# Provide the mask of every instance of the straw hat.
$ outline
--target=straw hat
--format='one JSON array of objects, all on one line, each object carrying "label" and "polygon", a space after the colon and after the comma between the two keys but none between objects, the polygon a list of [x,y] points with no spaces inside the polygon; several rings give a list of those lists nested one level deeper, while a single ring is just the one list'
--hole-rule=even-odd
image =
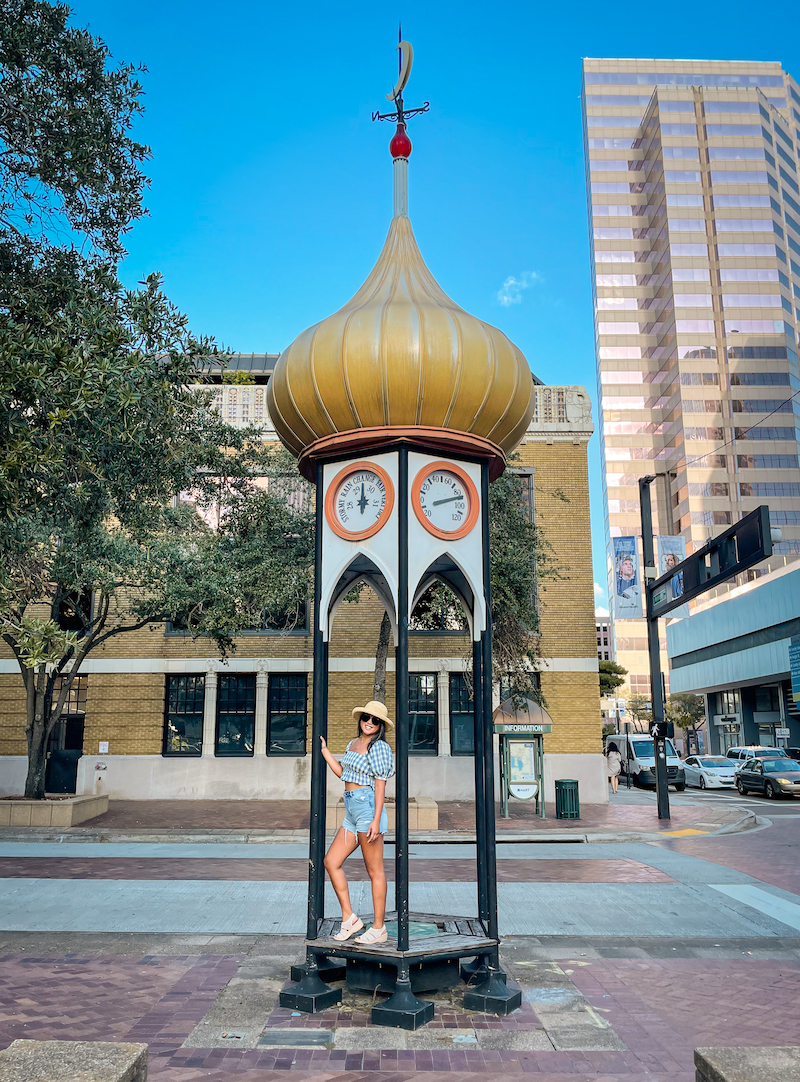
[{"label": "straw hat", "polygon": [[353,717],[358,721],[362,713],[366,713],[383,722],[391,728],[394,728],[394,723],[390,720],[386,706],[382,703],[378,701],[370,701],[362,708],[356,708],[352,710]]}]

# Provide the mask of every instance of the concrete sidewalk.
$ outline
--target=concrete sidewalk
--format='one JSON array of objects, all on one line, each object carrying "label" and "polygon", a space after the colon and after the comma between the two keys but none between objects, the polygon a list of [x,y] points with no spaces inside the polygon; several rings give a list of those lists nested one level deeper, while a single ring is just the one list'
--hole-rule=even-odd
[{"label": "concrete sidewalk", "polygon": [[[308,838],[308,803],[303,801],[173,800],[133,801],[113,800],[105,814],[74,828],[0,827],[0,841],[139,841],[260,843],[304,841]],[[621,791],[606,805],[581,804],[580,820],[556,820],[554,805],[547,805],[547,818],[539,819],[532,804],[512,803],[510,819],[502,818],[497,804],[495,822],[498,839],[531,842],[605,842],[693,836],[743,831],[758,825],[755,813],[734,803],[714,806],[671,794],[671,820],[658,821],[654,793],[639,790]],[[464,802],[440,802],[438,831],[410,831],[416,842],[474,842],[475,804]]]}]

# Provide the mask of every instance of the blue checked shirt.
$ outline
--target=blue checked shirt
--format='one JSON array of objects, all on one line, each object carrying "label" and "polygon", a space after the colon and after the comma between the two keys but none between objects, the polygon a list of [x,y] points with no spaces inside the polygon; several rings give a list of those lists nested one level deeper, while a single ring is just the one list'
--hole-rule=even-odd
[{"label": "blue checked shirt", "polygon": [[351,750],[352,740],[348,745],[341,762],[343,767],[342,780],[364,786],[374,787],[374,779],[389,780],[395,773],[394,757],[390,747],[385,741],[379,740],[372,747],[366,756]]}]

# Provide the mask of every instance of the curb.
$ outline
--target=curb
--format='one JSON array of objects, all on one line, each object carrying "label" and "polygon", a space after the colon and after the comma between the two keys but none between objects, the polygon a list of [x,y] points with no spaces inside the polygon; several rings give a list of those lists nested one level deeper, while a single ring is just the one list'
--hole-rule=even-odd
[{"label": "curb", "polygon": [[[124,831],[88,830],[80,833],[56,832],[43,828],[25,828],[12,832],[0,829],[0,843],[66,843],[219,844],[248,844],[252,845],[308,843],[308,831],[244,832],[155,833]],[[666,831],[584,831],[567,829],[562,831],[522,832],[501,832],[496,839],[496,844],[552,844],[561,843],[588,844],[644,842],[668,839],[675,836]],[[410,832],[410,844],[437,845],[476,844],[476,834],[469,832],[448,833],[430,832]],[[764,820],[751,811],[745,811],[735,821],[697,835],[697,839],[740,833],[766,825]],[[385,840],[392,845],[395,840],[394,833],[388,833]]]}]

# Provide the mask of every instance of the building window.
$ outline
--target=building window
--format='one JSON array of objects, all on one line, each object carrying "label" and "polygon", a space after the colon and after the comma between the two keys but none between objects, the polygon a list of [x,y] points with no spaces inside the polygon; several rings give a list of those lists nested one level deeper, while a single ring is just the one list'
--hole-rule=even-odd
[{"label": "building window", "polygon": [[451,755],[456,756],[462,755],[467,756],[474,754],[474,738],[475,732],[473,691],[463,673],[451,673],[449,681],[450,731]]},{"label": "building window", "polygon": [[777,687],[773,686],[764,686],[755,688],[755,710],[759,712],[776,712],[780,710],[779,699],[779,691]]},{"label": "building window", "polygon": [[307,700],[307,674],[270,676],[269,685],[267,731],[267,755],[306,755]]},{"label": "building window", "polygon": [[718,694],[720,714],[727,715],[740,713],[740,704],[739,691],[736,689],[723,691]]},{"label": "building window", "polygon": [[[83,750],[86,705],[88,690],[88,675],[78,675],[73,678],[61,715],[51,731],[48,741],[47,751],[62,750]],[[63,677],[59,677],[54,680],[53,693],[53,703],[57,702],[61,692]]]},{"label": "building window", "polygon": [[437,678],[435,673],[409,674],[409,753],[416,755],[438,755],[437,694]]},{"label": "building window", "polygon": [[182,675],[180,676],[168,676],[166,680],[165,717],[163,755],[168,756],[177,755],[200,756],[202,751],[202,742],[204,699],[204,675]]},{"label": "building window", "polygon": [[541,674],[537,671],[533,671],[528,674],[528,686],[520,688],[515,685],[511,677],[502,677],[500,683],[500,699],[501,703],[506,701],[516,695],[526,699],[541,692]]},{"label": "building window", "polygon": [[254,751],[255,707],[255,674],[245,675],[220,675],[218,688],[216,737],[215,752],[216,756],[252,756]]}]

